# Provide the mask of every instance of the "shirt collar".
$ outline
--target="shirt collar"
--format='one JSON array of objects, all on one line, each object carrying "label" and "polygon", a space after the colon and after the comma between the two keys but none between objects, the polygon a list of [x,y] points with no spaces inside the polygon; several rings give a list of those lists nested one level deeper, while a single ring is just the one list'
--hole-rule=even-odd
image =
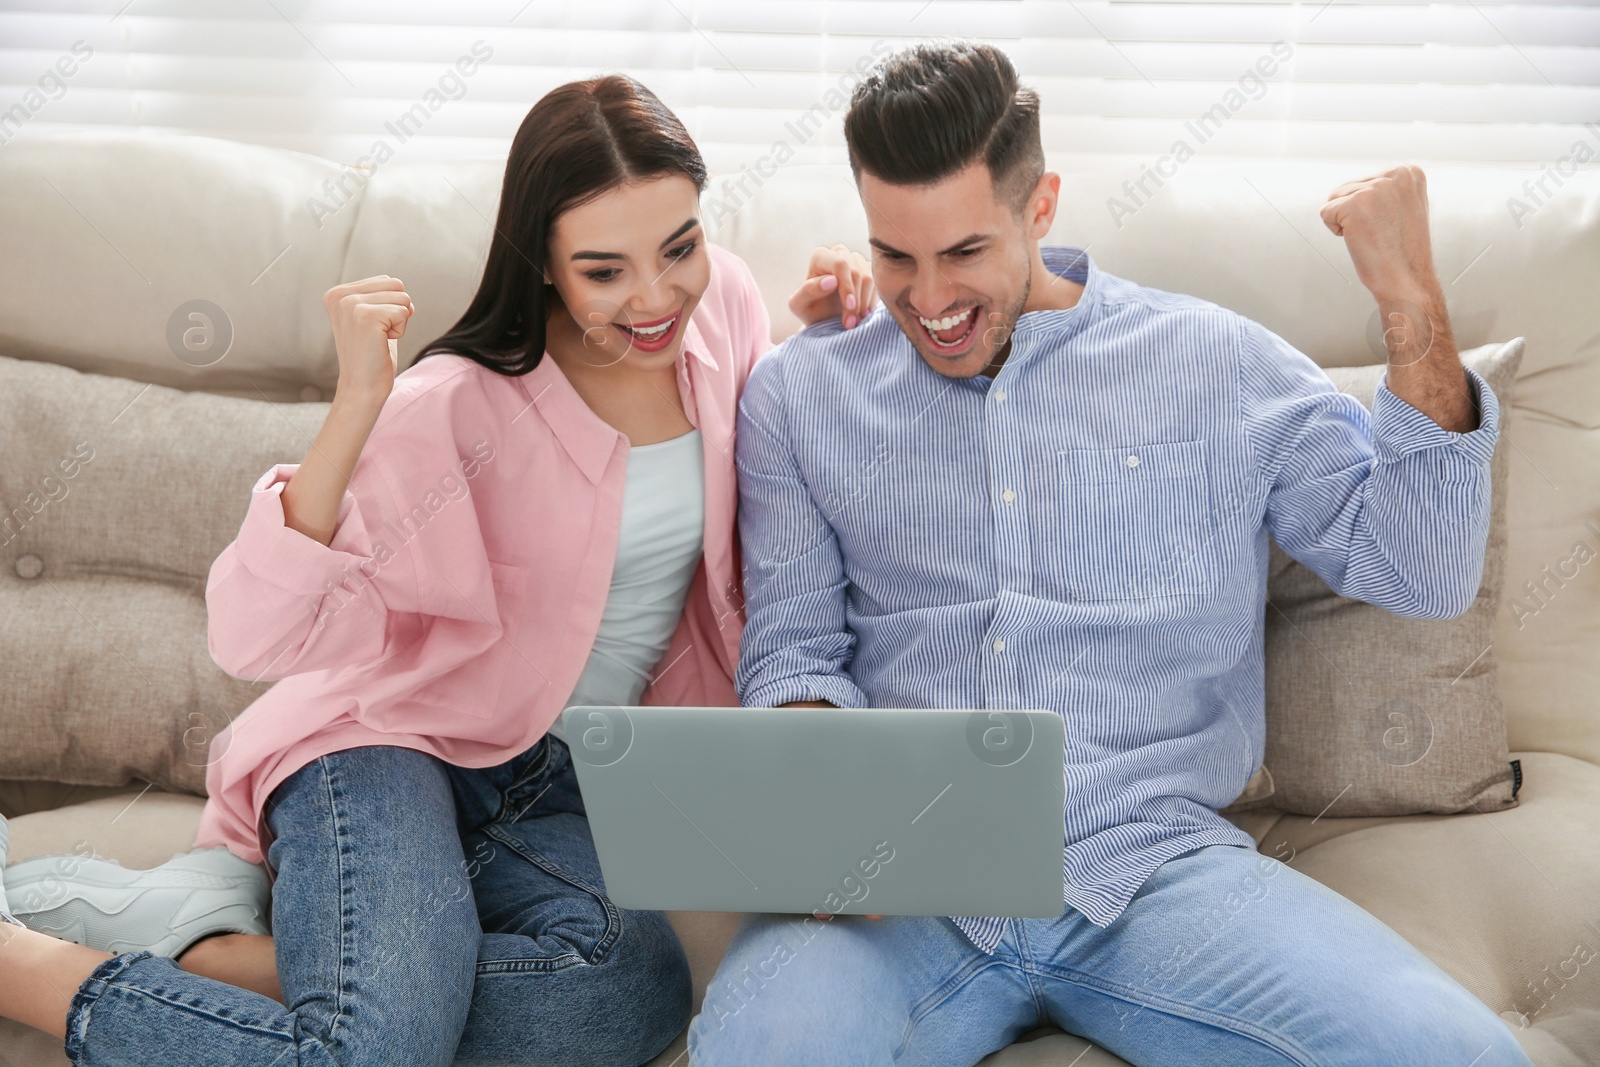
[{"label": "shirt collar", "polygon": [[[530,407],[535,408],[570,457],[592,484],[599,484],[621,433],[593,413],[572,386],[553,358],[546,352],[534,368],[516,379],[528,396]],[[516,418],[527,417],[529,409],[525,408]]]},{"label": "shirt collar", "polygon": [[[709,371],[716,371],[719,367],[718,360],[707,344],[697,324],[698,313],[700,309],[697,304],[695,313],[691,314],[685,329],[682,351],[685,356],[692,358]],[[680,359],[680,365],[687,363],[687,359]]]},{"label": "shirt collar", "polygon": [[1070,246],[1041,246],[1040,253],[1046,268],[1053,274],[1084,286],[1084,290],[1076,304],[1068,309],[1030,311],[1020,315],[1012,332],[1013,344],[1020,340],[1029,348],[1032,342],[1043,340],[1061,340],[1080,329],[1095,313],[1102,296],[1104,275],[1084,249]]},{"label": "shirt collar", "polygon": [[[535,368],[517,379],[528,399],[555,434],[563,448],[591,483],[597,484],[601,481],[614,449],[623,435],[595,414],[577,393],[555,361],[546,353]],[[686,416],[697,429],[701,429],[695,383],[706,372],[715,372],[719,365],[691,314],[685,329],[682,351],[676,365]],[[702,372],[692,371],[689,367],[691,359]]]}]

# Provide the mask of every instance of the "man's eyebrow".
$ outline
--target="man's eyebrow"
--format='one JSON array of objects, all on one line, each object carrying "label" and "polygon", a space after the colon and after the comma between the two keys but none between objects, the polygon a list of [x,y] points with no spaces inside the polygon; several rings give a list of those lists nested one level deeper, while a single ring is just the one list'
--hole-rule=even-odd
[{"label": "man's eyebrow", "polygon": [[[625,258],[620,253],[589,250],[582,250],[572,254],[571,260],[617,260]],[[687,220],[662,242],[659,247],[664,248],[700,223],[698,217],[692,217]]]},{"label": "man's eyebrow", "polygon": [[987,239],[989,235],[979,234],[972,234],[944,249],[938,254],[943,255],[949,254],[985,240]]},{"label": "man's eyebrow", "polygon": [[[979,234],[972,234],[941,251],[939,255],[949,254],[988,239],[989,235]],[[904,255],[899,250],[876,238],[869,238],[869,245],[886,253],[896,255]]]}]

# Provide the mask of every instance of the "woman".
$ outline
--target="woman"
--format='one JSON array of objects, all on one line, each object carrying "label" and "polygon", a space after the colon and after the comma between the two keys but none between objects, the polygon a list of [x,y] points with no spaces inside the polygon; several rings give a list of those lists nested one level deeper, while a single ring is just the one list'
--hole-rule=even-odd
[{"label": "woman", "polygon": [[[661,1051],[688,1022],[691,996],[685,955],[661,913],[620,910],[606,898],[566,744],[547,732],[571,703],[737,703],[732,681],[741,622],[732,434],[737,396],[752,363],[769,345],[769,323],[747,267],[705,241],[697,216],[706,170],[687,131],[645,87],[616,75],[556,89],[533,107],[511,146],[494,237],[480,289],[461,321],[397,377],[392,346],[414,310],[400,280],[382,276],[335,287],[326,296],[341,372],[327,421],[300,465],[278,465],[256,484],[240,535],[214,563],[207,586],[212,656],[233,675],[280,680],[215,741],[199,845],[272,870],[273,936],[217,935],[188,948],[181,965],[141,950],[112,955],[14,926],[0,960],[0,1013],[62,1035],[76,1064],[639,1064]],[[842,314],[849,327],[874,299],[862,259],[820,248],[791,306],[807,322]]]}]

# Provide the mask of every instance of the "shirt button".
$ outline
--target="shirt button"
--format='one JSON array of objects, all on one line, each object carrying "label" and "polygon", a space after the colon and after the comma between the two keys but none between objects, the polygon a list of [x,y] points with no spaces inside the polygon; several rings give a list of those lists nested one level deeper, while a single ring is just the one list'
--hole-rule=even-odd
[{"label": "shirt button", "polygon": [[1139,466],[1140,461],[1136,455],[1128,455],[1126,462],[1127,466],[1131,468]]},{"label": "shirt button", "polygon": [[1008,488],[1001,495],[1003,501],[1007,504],[1013,504],[1016,495],[1012,490]]},{"label": "shirt button", "polygon": [[1003,652],[1005,648],[1005,642],[1001,639],[996,639],[993,643],[993,648],[994,652],[999,653]]},{"label": "shirt button", "polygon": [[1002,389],[995,392],[995,399],[999,402],[1004,402],[1008,394]]}]

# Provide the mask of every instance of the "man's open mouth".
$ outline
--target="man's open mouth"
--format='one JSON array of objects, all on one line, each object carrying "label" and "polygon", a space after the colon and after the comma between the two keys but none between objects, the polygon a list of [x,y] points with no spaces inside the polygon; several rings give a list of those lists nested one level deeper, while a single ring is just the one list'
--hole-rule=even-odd
[{"label": "man's open mouth", "polygon": [[935,349],[942,355],[959,355],[970,347],[976,335],[978,324],[981,320],[982,305],[976,305],[937,319],[915,316],[916,320]]},{"label": "man's open mouth", "polygon": [[668,317],[649,323],[624,324],[619,322],[612,323],[636,349],[648,352],[660,351],[668,347],[675,337],[682,313],[681,309]]}]

